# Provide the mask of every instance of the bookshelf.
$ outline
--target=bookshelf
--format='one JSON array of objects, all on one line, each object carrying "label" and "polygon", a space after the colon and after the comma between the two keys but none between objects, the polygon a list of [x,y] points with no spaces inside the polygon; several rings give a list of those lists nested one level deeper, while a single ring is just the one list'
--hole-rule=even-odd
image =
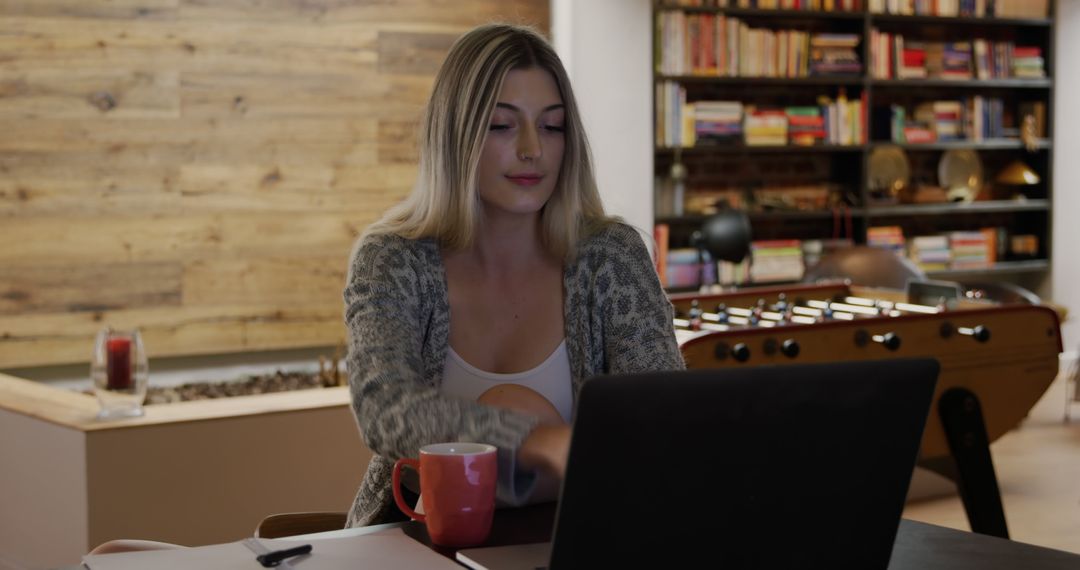
[{"label": "bookshelf", "polygon": [[[791,240],[830,247],[843,240],[866,245],[883,227],[900,228],[907,249],[915,236],[946,235],[964,244],[982,231],[987,252],[983,262],[923,263],[930,277],[963,280],[1016,280],[1035,284],[1049,272],[1053,191],[1053,3],[1036,0],[960,0],[929,3],[898,0],[657,0],[653,2],[654,40],[656,223],[663,226],[668,251],[690,247],[690,236],[707,216],[709,203],[725,202],[748,212],[755,238],[789,248]],[[957,158],[973,156],[981,167],[982,182],[974,201],[959,201],[942,182],[941,169],[955,178]],[[881,179],[880,154],[903,154],[909,174],[901,192],[884,192],[872,183]],[[1019,161],[1040,180],[1032,184],[1013,186],[997,180],[1005,168]],[[831,72],[813,65],[824,60],[847,62],[845,38],[858,38],[853,49],[861,69]],[[1023,117],[1036,109],[1038,132],[1024,131]],[[937,15],[910,11],[924,4],[954,10]],[[789,122],[786,132],[771,130],[781,110]],[[835,51],[821,60],[810,54],[820,45]],[[735,127],[734,111],[716,104],[739,103],[741,118]],[[671,176],[673,163],[684,166],[682,182]],[[761,136],[751,142],[751,124],[764,125]],[[852,8],[845,10],[807,9],[827,4]],[[688,284],[667,283],[673,291]],[[792,119],[806,113],[813,119]]]}]

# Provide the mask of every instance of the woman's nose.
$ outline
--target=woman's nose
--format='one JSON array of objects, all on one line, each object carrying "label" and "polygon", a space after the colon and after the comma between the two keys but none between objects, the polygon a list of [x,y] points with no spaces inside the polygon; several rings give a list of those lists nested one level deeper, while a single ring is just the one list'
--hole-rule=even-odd
[{"label": "woman's nose", "polygon": [[517,147],[518,155],[519,159],[524,160],[539,158],[542,154],[542,149],[539,134],[535,127],[527,127],[520,130]]}]

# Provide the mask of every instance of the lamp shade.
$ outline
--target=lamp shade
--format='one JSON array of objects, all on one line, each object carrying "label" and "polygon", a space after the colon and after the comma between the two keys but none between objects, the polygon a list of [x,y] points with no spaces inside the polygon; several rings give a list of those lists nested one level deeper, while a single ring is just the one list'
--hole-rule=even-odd
[{"label": "lamp shade", "polygon": [[1028,185],[1034,185],[1040,183],[1040,178],[1037,173],[1021,161],[1016,160],[1005,167],[995,178],[996,182],[1007,185],[1013,185],[1017,186]]},{"label": "lamp shade", "polygon": [[749,219],[744,212],[732,209],[725,209],[706,218],[702,224],[700,230],[694,232],[692,239],[694,246],[708,251],[714,259],[727,261],[736,263],[742,261],[750,251],[751,235],[751,227]]}]

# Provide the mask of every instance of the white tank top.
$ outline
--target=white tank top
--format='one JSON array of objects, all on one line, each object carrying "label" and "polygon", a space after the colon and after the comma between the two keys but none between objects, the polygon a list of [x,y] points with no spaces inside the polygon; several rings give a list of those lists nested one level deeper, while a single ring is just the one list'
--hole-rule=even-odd
[{"label": "white tank top", "polygon": [[555,408],[566,422],[570,423],[572,412],[572,389],[569,359],[564,339],[550,356],[538,366],[528,371],[509,374],[503,374],[487,372],[474,367],[463,359],[449,345],[440,392],[446,395],[474,401],[487,390],[499,384],[517,384],[528,388],[544,396]]}]

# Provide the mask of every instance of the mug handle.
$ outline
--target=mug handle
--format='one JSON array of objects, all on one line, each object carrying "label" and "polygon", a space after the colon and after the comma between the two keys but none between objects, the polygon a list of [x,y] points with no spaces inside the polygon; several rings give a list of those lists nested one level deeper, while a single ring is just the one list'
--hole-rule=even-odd
[{"label": "mug handle", "polygon": [[425,515],[416,512],[406,503],[401,492],[401,470],[403,466],[408,465],[419,472],[419,460],[408,458],[401,458],[395,462],[392,473],[392,486],[394,498],[397,505],[400,510],[411,518],[425,523]]}]

